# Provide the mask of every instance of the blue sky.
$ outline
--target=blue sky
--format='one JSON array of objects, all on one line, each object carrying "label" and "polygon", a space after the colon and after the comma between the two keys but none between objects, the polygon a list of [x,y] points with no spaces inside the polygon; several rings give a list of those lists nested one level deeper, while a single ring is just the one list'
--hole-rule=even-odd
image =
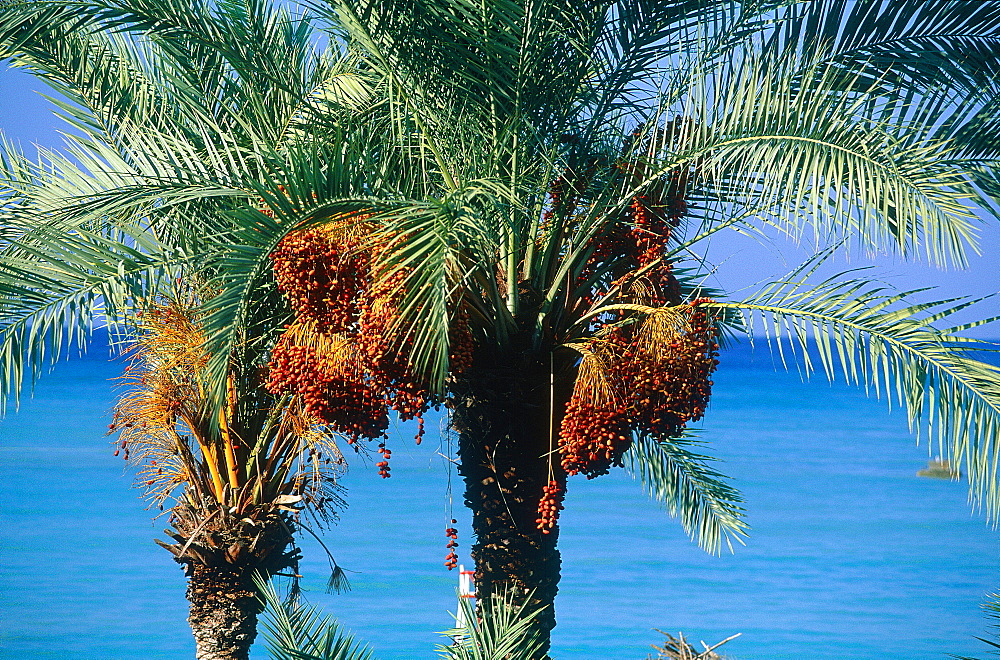
[{"label": "blue sky", "polygon": [[[943,270],[918,262],[905,262],[896,256],[884,255],[874,258],[838,256],[827,269],[830,273],[851,268],[873,266],[880,277],[893,286],[905,290],[927,287],[937,287],[936,291],[923,294],[922,300],[989,295],[1000,291],[1000,220],[983,218],[980,236],[981,255],[971,255],[968,270]],[[729,292],[735,297],[743,297],[740,291],[751,292],[754,284],[785,273],[810,255],[810,249],[782,240],[763,245],[753,240],[732,234],[713,239],[707,256],[719,269],[707,282]],[[61,144],[62,121],[53,115],[52,107],[39,92],[45,92],[45,86],[26,73],[0,66],[0,123],[0,128],[8,139],[19,143],[26,153],[34,153],[34,144],[55,149]],[[956,319],[962,322],[1000,314],[1000,300],[988,300]],[[969,333],[981,337],[1000,338],[1000,322]]]}]

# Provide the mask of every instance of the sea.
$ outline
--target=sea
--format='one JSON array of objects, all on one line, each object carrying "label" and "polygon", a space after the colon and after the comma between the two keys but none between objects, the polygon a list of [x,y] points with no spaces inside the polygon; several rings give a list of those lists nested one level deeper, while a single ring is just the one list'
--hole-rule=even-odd
[{"label": "sea", "polygon": [[[668,633],[708,646],[740,633],[717,651],[737,660],[944,660],[952,654],[990,658],[988,645],[975,638],[993,634],[980,606],[1000,585],[1000,536],[968,502],[966,482],[917,477],[934,452],[909,431],[905,413],[846,384],[785,370],[764,345],[743,344],[724,351],[710,408],[698,431],[716,465],[744,495],[749,536],[715,557],[688,540],[680,526],[621,469],[598,479],[571,478],[561,523],[563,569],[552,654],[555,659],[644,660]],[[170,660],[194,657],[181,569],[151,539],[164,537],[166,517],[146,508],[123,460],[114,458],[106,431],[123,363],[94,347],[87,355],[58,364],[0,423],[0,659]],[[458,519],[460,562],[468,567],[471,529],[442,417],[434,417],[426,440],[417,447],[409,423],[392,430],[392,477],[383,481],[372,464],[356,458],[343,481],[348,505],[335,525],[314,530],[349,576],[351,592],[325,594],[329,565],[324,551],[312,537],[302,538],[301,586],[306,600],[329,614],[383,660],[433,658],[454,618],[458,572],[445,569],[445,528]],[[251,657],[260,660],[270,657],[260,638]]]}]

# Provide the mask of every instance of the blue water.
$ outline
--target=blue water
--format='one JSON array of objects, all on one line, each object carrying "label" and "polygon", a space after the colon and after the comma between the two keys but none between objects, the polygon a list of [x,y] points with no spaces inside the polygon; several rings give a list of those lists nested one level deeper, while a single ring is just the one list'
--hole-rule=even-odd
[{"label": "blue water", "polygon": [[[723,650],[738,660],[788,659],[943,660],[948,653],[985,655],[986,646],[973,638],[988,631],[978,607],[988,592],[1000,589],[1000,536],[967,506],[965,484],[914,477],[928,459],[926,446],[916,447],[903,415],[849,387],[772,371],[770,357],[742,348],[724,355],[703,436],[746,497],[751,536],[734,554],[707,556],[621,472],[592,481],[572,479],[562,522],[563,575],[553,653],[556,658],[643,659],[660,637],[653,627],[712,643],[741,631]],[[41,380],[33,397],[0,423],[0,658],[172,659],[193,657],[180,569],[151,541],[166,525],[146,509],[103,435],[113,402],[112,381],[122,367],[98,353],[63,365]],[[354,589],[346,595],[323,595],[327,564],[315,541],[304,540],[303,583],[310,601],[323,606],[374,648],[381,659],[432,658],[438,631],[451,626],[456,576],[443,568],[449,507],[447,462],[435,452],[449,453],[432,433],[420,448],[404,440],[412,431],[404,427],[393,445],[392,480],[379,480],[374,467],[357,464],[345,480],[350,507],[322,538],[349,573]],[[454,514],[459,521],[461,551],[467,551],[470,532],[457,477],[452,473]]]}]

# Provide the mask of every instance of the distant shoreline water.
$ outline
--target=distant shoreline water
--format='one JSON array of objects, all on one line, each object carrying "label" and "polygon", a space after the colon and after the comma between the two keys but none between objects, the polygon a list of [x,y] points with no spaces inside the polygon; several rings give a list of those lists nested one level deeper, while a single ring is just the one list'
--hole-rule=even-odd
[{"label": "distant shoreline water", "polygon": [[[972,638],[987,631],[978,606],[988,592],[1000,589],[1000,537],[967,505],[965,484],[915,477],[930,457],[927,446],[916,447],[902,413],[841,384],[829,385],[820,373],[804,384],[796,373],[774,372],[767,348],[741,345],[724,353],[711,406],[700,433],[723,473],[743,492],[752,529],[747,544],[717,558],[704,554],[621,472],[594,480],[571,479],[561,533],[564,573],[559,596],[553,654],[558,659],[641,660],[662,638],[652,627],[713,643],[738,631],[744,634],[723,649],[737,660],[945,659],[949,653],[985,656],[986,646]],[[0,658],[163,659],[193,657],[180,569],[152,541],[167,523],[145,509],[104,435],[122,362],[109,363],[100,347],[42,377],[34,396],[0,422],[0,618]],[[315,542],[304,540],[303,586],[310,601],[326,607],[384,660],[430,658],[455,606],[456,573],[444,569],[446,519],[459,518],[461,561],[467,564],[470,530],[460,480],[446,463],[438,454],[455,450],[431,435],[417,448],[406,425],[393,435],[393,478],[383,482],[372,465],[355,461],[345,482],[349,507],[323,538],[350,576],[354,591],[340,596],[323,594],[327,565]]]}]

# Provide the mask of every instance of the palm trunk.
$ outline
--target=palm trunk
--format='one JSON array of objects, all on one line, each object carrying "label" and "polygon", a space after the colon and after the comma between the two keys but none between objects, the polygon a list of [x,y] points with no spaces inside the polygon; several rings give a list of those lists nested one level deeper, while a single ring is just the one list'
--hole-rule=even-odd
[{"label": "palm trunk", "polygon": [[154,541],[172,554],[177,562],[183,565],[189,580],[186,598],[191,602],[188,620],[195,638],[197,660],[247,660],[249,651],[257,635],[257,616],[263,609],[254,581],[255,574],[265,580],[276,573],[290,567],[296,567],[301,554],[294,544],[294,523],[288,514],[267,506],[236,513],[218,505],[202,503],[199,507],[181,503],[173,509],[171,519],[174,530],[164,530],[175,542]]},{"label": "palm trunk", "polygon": [[191,604],[188,620],[197,643],[196,660],[248,660],[249,650],[257,635],[257,616],[261,608],[252,580],[246,571],[225,567],[217,567],[193,564],[187,592],[187,597]]},{"label": "palm trunk", "polygon": [[[545,608],[535,622],[543,641],[543,655],[548,651],[550,634],[555,625],[554,600],[558,590],[561,562],[557,547],[558,527],[545,535],[537,528],[538,508],[544,487],[552,477],[564,487],[565,478],[556,455],[552,459],[555,469],[550,472],[548,456],[554,447],[559,415],[552,421],[552,377],[548,360],[533,360],[523,356],[509,361],[495,360],[508,366],[494,369],[479,369],[463,376],[453,391],[457,393],[453,421],[459,436],[460,472],[466,482],[465,503],[473,512],[473,529],[476,537],[471,553],[476,568],[475,579],[478,597],[485,598],[501,585],[508,584],[524,595],[532,594],[529,606]],[[561,412],[568,394],[562,379],[557,379],[555,411]]]}]

